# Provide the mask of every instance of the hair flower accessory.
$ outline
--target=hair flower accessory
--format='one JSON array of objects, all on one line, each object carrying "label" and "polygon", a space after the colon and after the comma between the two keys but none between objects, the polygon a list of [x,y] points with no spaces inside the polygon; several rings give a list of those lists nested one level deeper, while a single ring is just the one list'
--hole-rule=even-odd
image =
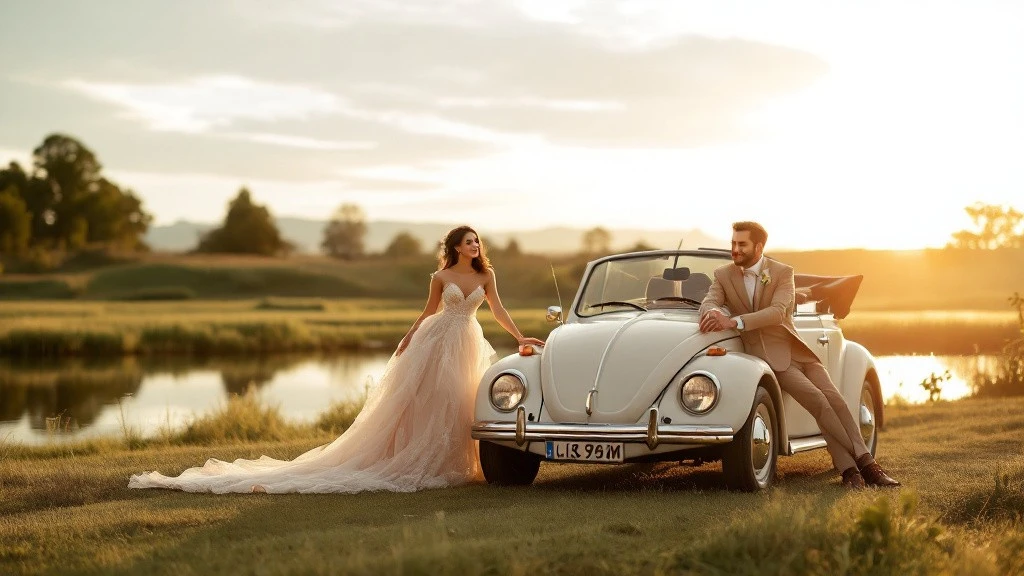
[{"label": "hair flower accessory", "polygon": [[760,274],[760,283],[764,286],[768,285],[771,281],[771,277],[769,272],[766,267]]}]

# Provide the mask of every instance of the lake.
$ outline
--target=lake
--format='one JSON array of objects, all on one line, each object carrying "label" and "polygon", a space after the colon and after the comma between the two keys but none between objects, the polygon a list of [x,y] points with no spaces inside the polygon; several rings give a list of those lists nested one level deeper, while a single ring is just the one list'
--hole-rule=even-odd
[{"label": "lake", "polygon": [[[38,444],[122,435],[122,425],[133,426],[146,437],[164,428],[173,429],[224,404],[231,394],[243,393],[251,382],[264,402],[276,406],[285,417],[297,421],[313,421],[330,404],[359,398],[373,379],[380,375],[390,355],[390,350],[318,356],[286,356],[257,359],[168,359],[146,360],[134,358],[102,362],[69,361],[48,365],[14,365],[0,361],[0,442]],[[994,370],[995,356],[892,355],[876,357],[886,404],[898,400],[913,403],[926,402],[929,394],[919,383],[930,376],[949,374],[949,379],[941,382],[941,399],[951,400],[972,394],[969,382],[973,375]]]}]

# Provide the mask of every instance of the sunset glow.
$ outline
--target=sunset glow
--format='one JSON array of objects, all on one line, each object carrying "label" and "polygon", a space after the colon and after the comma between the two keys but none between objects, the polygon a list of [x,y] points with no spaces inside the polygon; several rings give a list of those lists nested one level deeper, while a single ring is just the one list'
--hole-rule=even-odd
[{"label": "sunset glow", "polygon": [[26,162],[33,147],[52,131],[67,132],[93,148],[114,180],[139,192],[158,225],[180,220],[215,222],[242,185],[277,215],[324,218],[343,202],[357,202],[373,220],[469,222],[485,230],[533,229],[555,225],[701,230],[724,237],[737,218],[765,222],[776,248],[815,249],[848,247],[907,249],[944,246],[954,231],[971,226],[963,208],[975,202],[1018,205],[1024,185],[1024,94],[1022,6],[994,1],[958,5],[912,2],[689,3],[619,0],[613,2],[557,1],[358,3],[306,0],[282,9],[255,10],[227,0],[218,0],[184,46],[171,25],[186,7],[125,11],[124,23],[154,28],[129,34],[119,48],[94,45],[72,57],[61,43],[27,53],[22,36],[43,18],[68,18],[67,42],[75,42],[74,18],[103,19],[100,13],[47,13],[24,2],[2,9],[25,25],[0,40],[4,53],[20,54],[1,65],[0,160]]}]

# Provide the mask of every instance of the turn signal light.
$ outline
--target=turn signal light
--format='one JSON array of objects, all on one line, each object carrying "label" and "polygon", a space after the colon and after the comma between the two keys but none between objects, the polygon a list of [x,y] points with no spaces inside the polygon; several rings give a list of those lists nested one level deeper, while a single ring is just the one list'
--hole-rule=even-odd
[{"label": "turn signal light", "polygon": [[524,356],[529,356],[533,355],[535,351],[532,345],[521,345],[519,348],[519,355]]},{"label": "turn signal light", "polygon": [[708,348],[707,353],[708,356],[722,356],[726,355],[727,351],[724,347],[713,346]]}]

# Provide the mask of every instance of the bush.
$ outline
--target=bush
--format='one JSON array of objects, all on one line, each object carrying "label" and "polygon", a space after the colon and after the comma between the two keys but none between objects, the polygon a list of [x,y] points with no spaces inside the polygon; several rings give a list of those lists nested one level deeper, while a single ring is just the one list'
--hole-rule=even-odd
[{"label": "bush", "polygon": [[263,298],[254,308],[260,310],[291,311],[314,311],[319,312],[326,311],[328,307],[326,303],[321,300],[292,300],[272,298]]},{"label": "bush", "polygon": [[186,287],[172,286],[161,288],[146,288],[135,290],[114,299],[125,301],[161,301],[184,300],[192,299],[196,297],[195,291]]},{"label": "bush", "polygon": [[70,299],[76,297],[76,292],[67,282],[60,280],[39,280],[32,281],[0,282],[0,300],[57,300]]},{"label": "bush", "polygon": [[135,256],[126,256],[118,253],[110,248],[104,246],[81,249],[64,260],[60,267],[61,271],[68,272],[83,271],[136,261],[138,258]]},{"label": "bush", "polygon": [[62,260],[62,256],[56,253],[39,247],[31,248],[21,260],[19,268],[26,273],[33,273],[40,274],[50,272],[57,268],[60,264]]},{"label": "bush", "polygon": [[216,444],[234,442],[280,441],[294,437],[296,431],[295,426],[287,422],[276,408],[262,406],[256,388],[251,385],[243,395],[234,395],[217,411],[189,422],[178,436],[179,441],[186,444]]}]

